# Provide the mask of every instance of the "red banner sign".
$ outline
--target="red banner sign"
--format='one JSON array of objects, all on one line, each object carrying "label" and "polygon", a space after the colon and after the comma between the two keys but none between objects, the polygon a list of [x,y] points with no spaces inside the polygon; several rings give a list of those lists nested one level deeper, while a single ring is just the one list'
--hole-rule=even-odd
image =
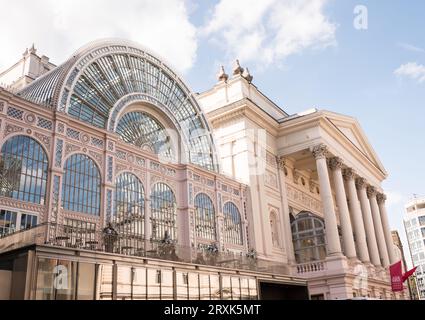
[{"label": "red banner sign", "polygon": [[399,262],[394,264],[390,266],[390,271],[391,281],[392,291],[395,292],[399,291],[403,291],[403,280],[402,267],[402,263],[400,260]]}]

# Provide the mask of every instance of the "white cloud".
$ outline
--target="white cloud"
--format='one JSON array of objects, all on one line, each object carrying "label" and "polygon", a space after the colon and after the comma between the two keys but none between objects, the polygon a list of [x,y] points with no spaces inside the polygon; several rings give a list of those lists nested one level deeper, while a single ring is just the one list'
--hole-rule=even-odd
[{"label": "white cloud", "polygon": [[402,77],[406,77],[417,81],[421,83],[425,81],[425,66],[421,64],[415,63],[417,62],[409,62],[407,63],[402,65],[397,69],[393,72],[398,76]]},{"label": "white cloud", "polygon": [[397,45],[402,48],[408,51],[423,53],[425,53],[425,49],[415,46],[411,44],[405,43],[398,43]]},{"label": "white cloud", "polygon": [[76,50],[88,42],[101,38],[119,37],[135,41],[154,51],[171,63],[173,67],[182,72],[188,70],[194,62],[197,50],[196,29],[189,21],[189,14],[184,0],[127,0],[123,1],[113,0],[40,0],[36,1],[26,0],[0,0],[0,5],[3,14],[0,20],[0,41],[2,48],[0,59],[0,69],[4,69],[19,59],[26,48],[35,43],[39,53],[47,55],[56,63],[61,63],[66,59]]},{"label": "white cloud", "polygon": [[214,8],[212,17],[201,30],[201,35],[208,37],[221,46],[231,58],[239,58],[242,62],[253,61],[264,66],[276,62],[280,62],[290,55],[295,54],[307,49],[325,48],[336,43],[335,35],[336,25],[325,16],[323,9],[328,0],[266,0],[262,1],[252,0],[221,0]]}]

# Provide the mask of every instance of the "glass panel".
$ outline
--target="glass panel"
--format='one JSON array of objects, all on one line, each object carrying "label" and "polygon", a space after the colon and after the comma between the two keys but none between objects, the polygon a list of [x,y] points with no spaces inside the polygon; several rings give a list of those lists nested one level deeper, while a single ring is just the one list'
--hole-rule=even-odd
[{"label": "glass panel", "polygon": [[152,235],[153,239],[160,240],[167,238],[169,238],[173,240],[177,240],[176,215],[176,201],[175,196],[173,192],[170,187],[163,183],[158,183],[153,186],[151,194],[151,211],[152,231]]},{"label": "glass panel", "polygon": [[224,240],[226,243],[239,245],[243,245],[242,234],[242,226],[241,217],[238,209],[235,204],[231,202],[227,202],[223,207],[224,221]]},{"label": "glass panel", "polygon": [[223,295],[222,299],[225,300],[232,300],[232,296],[231,281],[231,277],[229,276],[222,276],[222,295]]},{"label": "glass panel", "polygon": [[148,269],[147,272],[147,277],[148,281],[147,285],[148,291],[148,300],[160,300],[161,296],[160,295],[161,273],[161,270],[152,269]]},{"label": "glass panel", "polygon": [[100,265],[99,268],[99,279],[100,283],[99,290],[99,299],[102,300],[110,300],[112,299],[112,295],[113,273],[113,266],[111,265]]},{"label": "glass panel", "polygon": [[121,173],[116,179],[115,206],[115,215],[113,218],[114,224],[114,228],[119,234],[124,236],[119,239],[119,246],[131,252],[136,252],[143,247],[144,231],[144,213],[145,207],[143,186],[141,182],[134,174],[128,173]]},{"label": "glass panel", "polygon": [[250,299],[253,300],[257,300],[258,298],[257,286],[257,282],[256,279],[252,278],[249,279],[249,283]]},{"label": "glass panel", "polygon": [[292,223],[292,235],[296,260],[299,263],[305,263],[313,261],[323,260],[326,256],[325,231],[323,221],[309,213],[305,212],[299,214],[296,219]]},{"label": "glass panel", "polygon": [[20,230],[26,230],[32,228],[37,225],[37,216],[28,214],[21,214]]},{"label": "glass panel", "polygon": [[219,275],[215,275],[211,274],[210,277],[211,296],[211,300],[220,300],[220,288]]},{"label": "glass panel", "polygon": [[172,300],[173,298],[173,271],[169,270],[162,270],[162,274],[161,293],[161,300]]},{"label": "glass panel", "polygon": [[57,271],[57,281],[55,281],[56,293],[56,300],[74,300],[75,298],[76,273],[77,269],[77,262],[62,260],[58,260]]},{"label": "glass panel", "polygon": [[87,263],[80,262],[78,268],[78,285],[77,300],[93,300],[95,291],[95,273],[96,265]]},{"label": "glass panel", "polygon": [[23,201],[44,205],[45,203],[47,178],[48,172],[48,159],[46,154],[40,144],[32,138],[25,136],[16,136],[6,141],[2,147],[0,157],[0,196],[7,197]]},{"label": "glass panel", "polygon": [[189,273],[189,278],[188,276],[189,284],[189,300],[199,300],[199,283],[198,274],[194,273]]},{"label": "glass panel", "polygon": [[54,286],[54,282],[56,278],[55,271],[56,273],[57,260],[55,259],[39,258],[38,261],[37,279],[36,296],[36,300],[54,300],[55,298]]},{"label": "glass panel", "polygon": [[100,185],[101,181],[100,177],[100,173],[94,161],[87,156],[82,154],[73,154],[65,163],[62,190],[62,206],[67,210],[94,215],[100,215]]},{"label": "glass panel", "polygon": [[200,274],[200,299],[203,300],[210,300],[210,286],[209,275],[205,274]]},{"label": "glass panel", "polygon": [[17,214],[18,213],[5,210],[0,210],[0,237],[9,234],[16,232]]},{"label": "glass panel", "polygon": [[132,287],[132,268],[127,266],[118,266],[117,269],[117,300],[131,300],[132,298],[132,293],[131,295]]},{"label": "glass panel", "polygon": [[244,300],[248,300],[250,299],[249,284],[248,278],[242,278],[240,279],[241,287],[241,299]]},{"label": "glass panel", "polygon": [[134,269],[133,288],[133,300],[146,300],[146,269],[144,268],[136,268]]},{"label": "glass panel", "polygon": [[241,296],[241,292],[240,285],[239,277],[233,277],[231,278],[232,292],[232,299],[235,300],[240,300]]},{"label": "glass panel", "polygon": [[211,240],[216,240],[216,228],[215,213],[213,204],[210,198],[206,194],[203,193],[196,195],[194,204],[196,212],[195,217],[195,226],[196,236],[200,238]]},{"label": "glass panel", "polygon": [[124,142],[132,144],[145,150],[151,151],[161,156],[172,160],[174,157],[172,149],[172,141],[166,130],[161,123],[147,113],[141,112],[131,112],[124,115],[120,120],[117,126],[116,132]]},{"label": "glass panel", "polygon": [[176,272],[177,295],[177,300],[187,300],[188,298],[188,273],[178,272]]}]

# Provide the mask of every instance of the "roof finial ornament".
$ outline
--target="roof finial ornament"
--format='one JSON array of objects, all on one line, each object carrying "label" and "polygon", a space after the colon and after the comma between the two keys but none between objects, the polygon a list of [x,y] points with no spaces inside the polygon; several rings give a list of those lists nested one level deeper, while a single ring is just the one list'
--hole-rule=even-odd
[{"label": "roof finial ornament", "polygon": [[244,71],[245,70],[241,67],[238,59],[237,58],[234,64],[233,73],[233,75],[242,75],[242,74]]},{"label": "roof finial ornament", "polygon": [[229,76],[225,72],[224,66],[221,66],[220,70],[217,76],[219,81],[224,82],[226,82],[227,81]]},{"label": "roof finial ornament", "polygon": [[243,71],[242,76],[243,77],[249,82],[247,83],[251,83],[253,79],[253,77],[250,73],[248,68],[247,68]]},{"label": "roof finial ornament", "polygon": [[29,53],[36,53],[37,50],[35,49],[35,45],[34,42],[29,50]]}]

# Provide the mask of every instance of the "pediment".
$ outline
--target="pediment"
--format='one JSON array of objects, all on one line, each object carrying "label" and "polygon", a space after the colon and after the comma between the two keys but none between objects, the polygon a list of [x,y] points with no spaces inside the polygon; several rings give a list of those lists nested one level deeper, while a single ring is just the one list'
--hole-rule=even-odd
[{"label": "pediment", "polygon": [[326,117],[345,138],[354,145],[355,148],[364,155],[378,168],[384,173],[386,174],[386,171],[369,141],[366,135],[358,122],[355,118],[340,115],[327,112]]}]

